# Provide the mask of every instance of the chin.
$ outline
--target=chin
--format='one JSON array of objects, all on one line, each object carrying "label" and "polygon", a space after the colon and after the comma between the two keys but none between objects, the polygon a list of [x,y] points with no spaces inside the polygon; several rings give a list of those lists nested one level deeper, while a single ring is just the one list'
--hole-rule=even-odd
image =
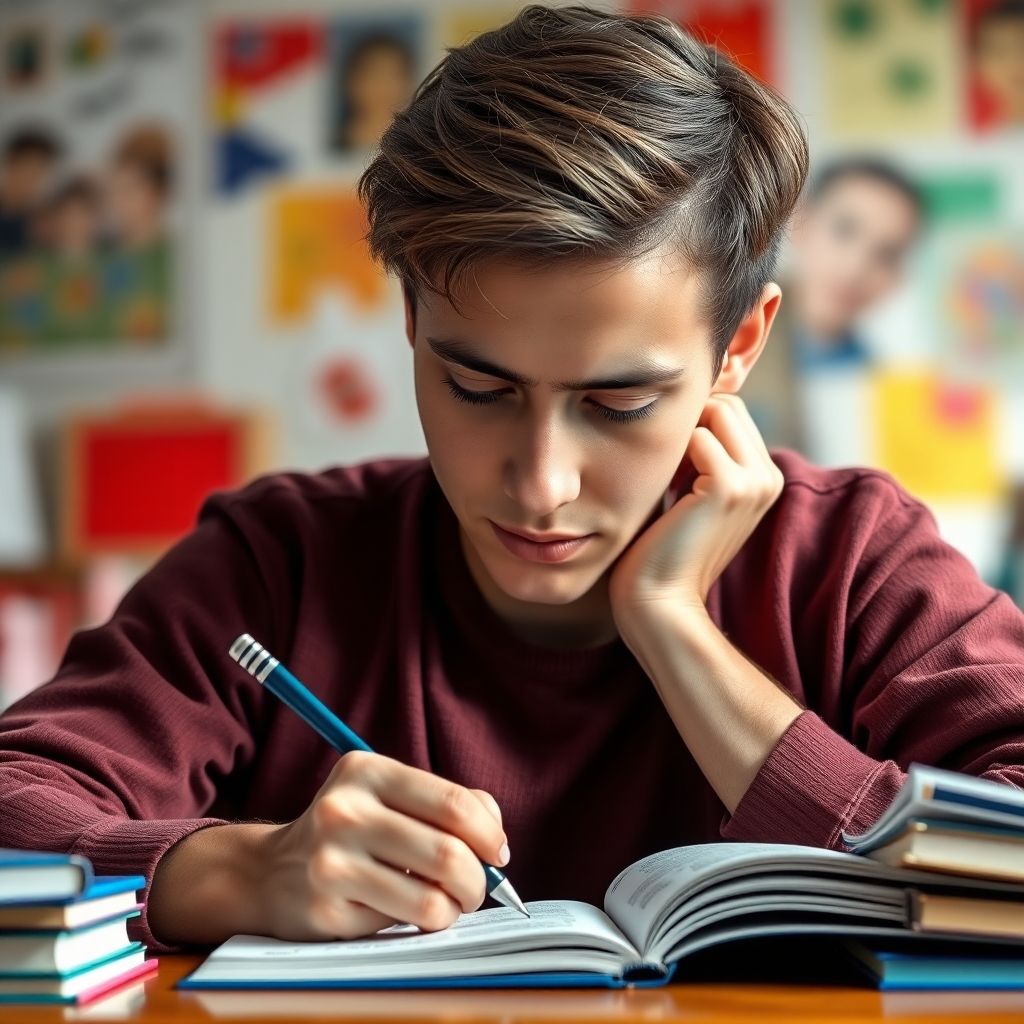
[{"label": "chin", "polygon": [[487,571],[495,585],[508,596],[519,601],[538,604],[565,605],[573,603],[590,591],[596,581],[591,571],[585,572],[574,569],[551,570],[555,567],[527,566],[513,569],[506,565],[486,565]]}]

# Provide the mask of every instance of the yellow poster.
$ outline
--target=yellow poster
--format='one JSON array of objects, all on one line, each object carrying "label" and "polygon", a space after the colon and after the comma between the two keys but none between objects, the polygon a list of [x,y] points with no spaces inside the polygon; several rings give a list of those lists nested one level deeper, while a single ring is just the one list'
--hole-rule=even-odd
[{"label": "yellow poster", "polygon": [[879,371],[872,384],[876,443],[875,464],[893,475],[909,492],[923,499],[974,498],[999,498],[1004,482],[999,463],[995,395],[988,387],[962,385],[941,379],[933,371]]},{"label": "yellow poster", "polygon": [[446,47],[464,45],[479,34],[500,27],[513,19],[519,11],[521,5],[511,4],[502,4],[492,7],[477,5],[453,10],[445,20],[442,35],[442,45]]},{"label": "yellow poster", "polygon": [[282,326],[302,321],[311,313],[318,294],[324,287],[344,290],[356,308],[371,308],[383,300],[387,291],[387,282],[384,274],[371,259],[364,238],[367,228],[364,211],[354,190],[325,186],[289,188],[278,192],[269,202],[269,317],[274,324]]},{"label": "yellow poster", "polygon": [[831,136],[842,139],[868,139],[880,137],[937,135],[954,131],[958,117],[961,47],[958,36],[957,5],[945,0],[824,0],[813,5],[818,12],[820,37],[819,60],[825,88],[824,125]]}]

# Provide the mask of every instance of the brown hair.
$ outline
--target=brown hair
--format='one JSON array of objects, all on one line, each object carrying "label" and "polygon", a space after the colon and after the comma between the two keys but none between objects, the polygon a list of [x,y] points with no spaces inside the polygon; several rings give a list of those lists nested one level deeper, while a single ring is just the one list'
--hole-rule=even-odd
[{"label": "brown hair", "polygon": [[716,376],[729,341],[773,275],[782,229],[799,195],[807,170],[807,143],[795,113],[781,97],[664,17],[612,15],[584,6],[551,8],[532,4],[508,24],[447,52],[382,136],[378,154],[359,180],[359,194],[367,206],[369,250],[388,270],[398,274],[412,299],[424,288],[452,300],[466,270],[481,259],[496,257],[540,264],[557,258],[592,258],[626,262],[673,242],[705,276],[706,315],[713,328]]}]

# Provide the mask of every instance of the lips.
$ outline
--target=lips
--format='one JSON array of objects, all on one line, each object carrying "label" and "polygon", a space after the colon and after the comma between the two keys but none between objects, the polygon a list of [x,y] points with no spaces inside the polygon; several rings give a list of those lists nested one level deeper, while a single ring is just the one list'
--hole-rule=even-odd
[{"label": "lips", "polygon": [[540,544],[565,541],[569,541],[581,539],[588,535],[548,534],[536,534],[514,528],[502,526],[496,523],[503,532],[512,534],[530,542]]},{"label": "lips", "polygon": [[524,560],[537,563],[554,563],[563,562],[572,557],[586,545],[595,535],[591,534],[583,535],[532,535],[532,537],[547,537],[543,540],[537,540],[519,533],[499,526],[491,520],[489,522],[497,538],[510,553]]}]

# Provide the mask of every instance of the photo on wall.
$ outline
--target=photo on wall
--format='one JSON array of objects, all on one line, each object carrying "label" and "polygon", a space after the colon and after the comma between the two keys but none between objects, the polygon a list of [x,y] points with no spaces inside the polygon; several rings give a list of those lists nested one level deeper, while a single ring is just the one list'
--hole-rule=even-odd
[{"label": "photo on wall", "polygon": [[100,17],[97,5],[83,2],[69,17],[66,5],[41,3],[35,7],[40,33],[55,41],[51,72],[31,89],[12,84],[10,73],[0,83],[0,361],[10,362],[68,354],[170,348],[178,331],[177,313],[180,303],[178,235],[182,215],[182,169],[189,109],[188,97],[168,84],[182,81],[189,58],[189,9],[176,1],[159,7],[124,5],[104,11],[101,36],[91,27]]},{"label": "photo on wall", "polygon": [[374,146],[396,111],[408,103],[422,73],[424,21],[415,11],[383,14],[353,14],[333,19],[330,28],[328,82],[328,146],[336,154],[365,153]]},{"label": "photo on wall", "polygon": [[965,6],[968,79],[968,103],[971,125],[975,131],[986,133],[1024,130],[1024,3],[1019,0],[967,0]]},{"label": "photo on wall", "polygon": [[166,126],[157,122],[127,125],[105,158],[91,166],[70,162],[65,138],[29,124],[14,128],[0,145],[0,181],[18,180],[18,189],[4,189],[5,197],[13,197],[3,215],[3,243],[0,252],[0,351],[45,350],[71,345],[163,345],[170,331],[173,246],[167,212],[173,196],[175,141]]}]

